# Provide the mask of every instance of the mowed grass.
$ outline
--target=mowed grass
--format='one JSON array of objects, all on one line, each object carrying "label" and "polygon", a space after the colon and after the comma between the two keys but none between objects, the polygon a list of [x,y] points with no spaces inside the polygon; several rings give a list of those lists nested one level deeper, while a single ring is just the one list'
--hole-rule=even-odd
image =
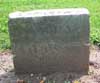
[{"label": "mowed grass", "polygon": [[59,8],[74,8],[83,7],[88,9],[90,13],[90,39],[91,43],[96,43],[100,44],[100,0],[0,0],[0,50],[9,49],[10,47],[10,42],[8,30],[8,17],[9,13],[17,11],[26,11],[38,9],[44,9]]}]

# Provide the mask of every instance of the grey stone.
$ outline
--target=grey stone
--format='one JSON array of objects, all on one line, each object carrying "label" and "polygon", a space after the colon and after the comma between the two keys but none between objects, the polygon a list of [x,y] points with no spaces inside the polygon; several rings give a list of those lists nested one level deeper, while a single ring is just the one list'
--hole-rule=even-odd
[{"label": "grey stone", "polygon": [[12,51],[14,55],[14,62],[15,70],[17,74],[34,73],[44,73],[42,74],[57,72],[64,71],[81,73],[85,73],[85,75],[88,71],[89,53],[89,14],[87,9],[81,8],[74,8],[70,9],[59,9],[41,10],[37,10],[26,12],[19,12],[11,13],[9,16],[9,31],[11,42]]}]

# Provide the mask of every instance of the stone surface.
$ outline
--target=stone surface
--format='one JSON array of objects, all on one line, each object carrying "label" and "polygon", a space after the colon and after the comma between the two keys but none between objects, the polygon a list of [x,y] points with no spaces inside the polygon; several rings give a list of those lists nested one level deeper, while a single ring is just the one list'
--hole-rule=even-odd
[{"label": "stone surface", "polygon": [[85,75],[88,71],[89,53],[89,14],[87,9],[81,8],[83,9],[77,8],[75,9],[60,9],[44,10],[40,10],[25,12],[19,12],[11,13],[9,16],[9,30],[11,42],[12,51],[14,55],[14,63],[15,69],[17,74],[34,73],[42,73],[46,74],[54,72],[66,71],[70,72],[85,73]]}]

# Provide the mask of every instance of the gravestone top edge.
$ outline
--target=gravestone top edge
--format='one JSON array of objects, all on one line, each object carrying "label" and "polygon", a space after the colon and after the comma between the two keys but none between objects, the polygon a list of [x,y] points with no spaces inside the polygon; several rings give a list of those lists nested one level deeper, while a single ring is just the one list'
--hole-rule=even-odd
[{"label": "gravestone top edge", "polygon": [[25,12],[17,11],[9,14],[9,18],[11,19],[22,18],[27,18],[30,17],[28,18],[33,17],[38,17],[51,16],[56,16],[69,15],[79,15],[84,14],[89,15],[89,11],[85,8],[67,8],[65,9],[46,9],[42,10],[44,9],[39,10],[27,11]]}]

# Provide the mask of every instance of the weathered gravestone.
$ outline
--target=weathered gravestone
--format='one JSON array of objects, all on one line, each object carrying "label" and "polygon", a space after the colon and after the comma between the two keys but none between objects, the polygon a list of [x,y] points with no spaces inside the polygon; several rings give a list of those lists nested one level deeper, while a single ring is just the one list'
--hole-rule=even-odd
[{"label": "weathered gravestone", "polygon": [[14,62],[15,70],[17,74],[34,73],[48,73],[64,71],[81,73],[85,73],[85,75],[88,71],[89,53],[89,14],[87,9],[81,8],[75,8],[70,9],[58,9],[44,10],[40,10],[25,12],[19,12],[11,13],[9,17],[9,32],[10,34],[12,51],[14,55]]}]

